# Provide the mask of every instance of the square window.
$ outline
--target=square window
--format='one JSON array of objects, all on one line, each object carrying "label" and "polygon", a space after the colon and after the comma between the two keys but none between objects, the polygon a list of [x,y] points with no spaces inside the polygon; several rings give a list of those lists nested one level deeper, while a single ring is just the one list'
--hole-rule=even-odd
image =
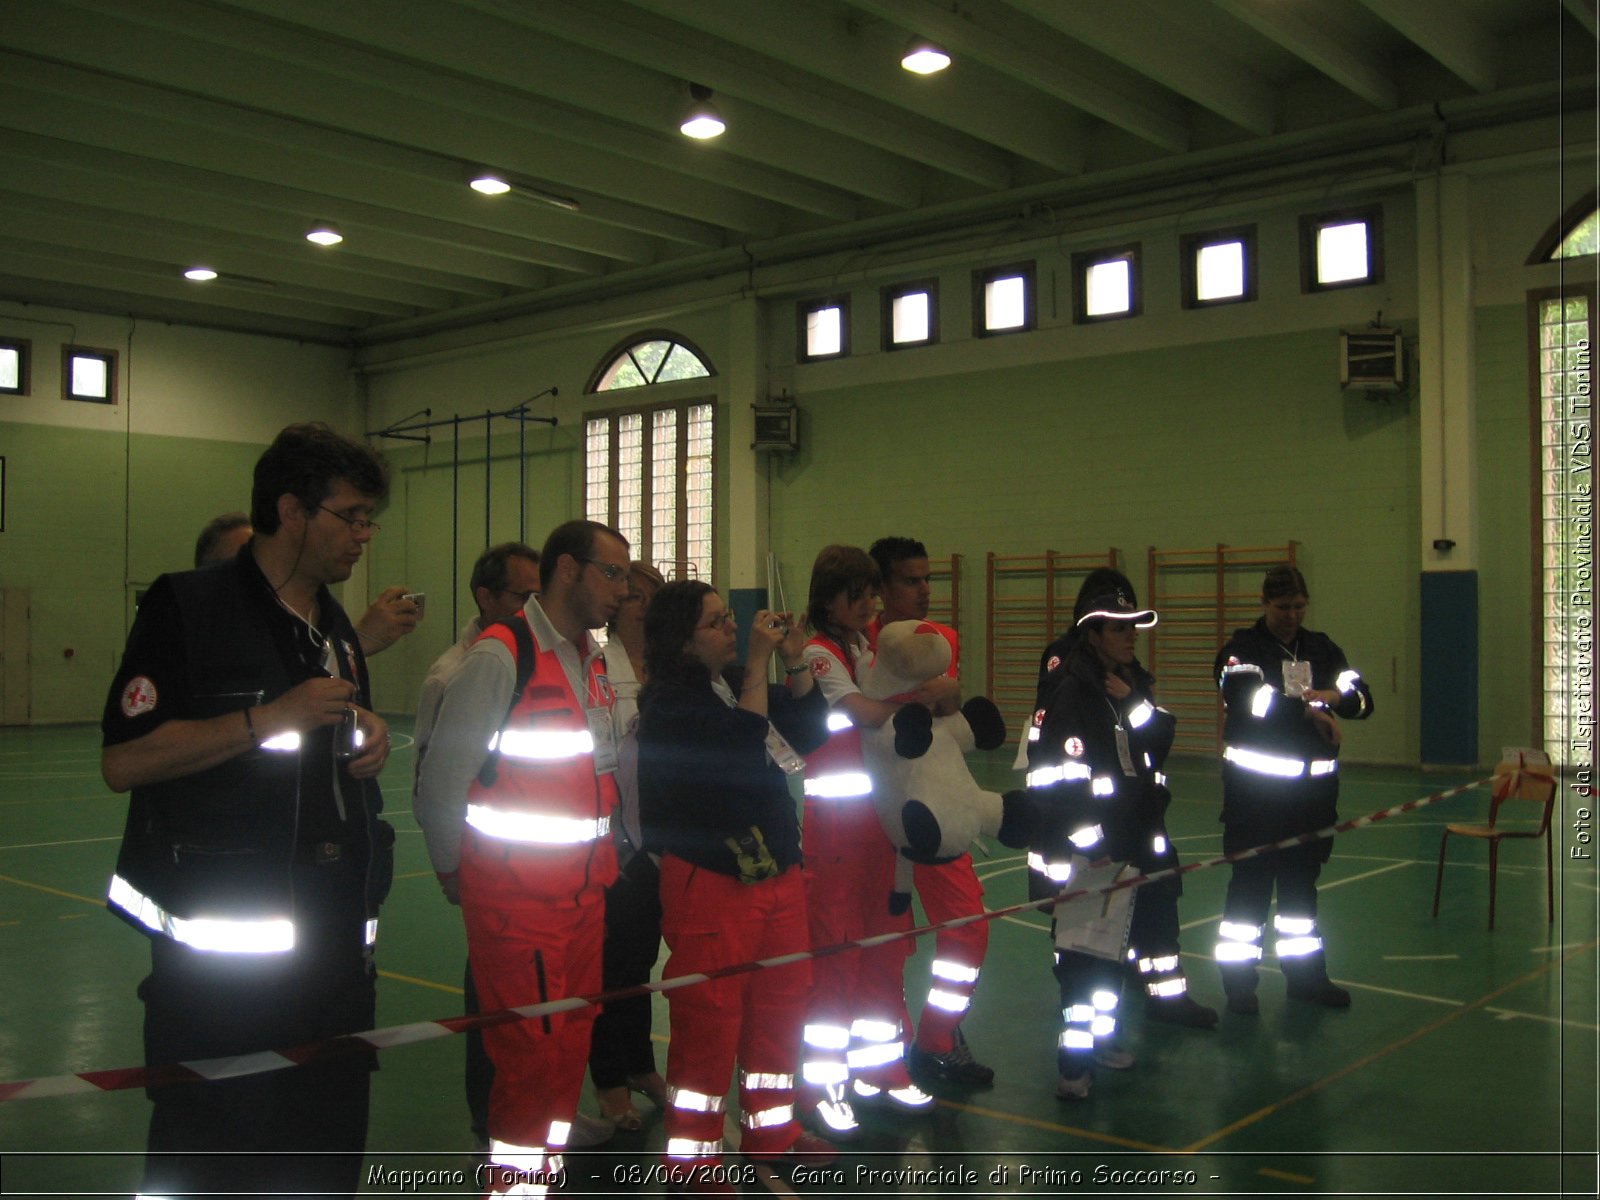
[{"label": "square window", "polygon": [[0,339],[0,394],[28,395],[30,390],[31,343],[26,339]]},{"label": "square window", "polygon": [[931,344],[938,340],[937,323],[937,283],[931,280],[893,286],[882,289],[883,348],[887,350]]},{"label": "square window", "polygon": [[1382,282],[1383,275],[1381,224],[1381,207],[1373,206],[1369,208],[1301,217],[1302,284],[1305,291],[1314,291]]},{"label": "square window", "polygon": [[69,345],[62,348],[62,378],[63,398],[68,399],[107,404],[116,404],[117,351]]},{"label": "square window", "polygon": [[1073,255],[1073,269],[1077,284],[1075,291],[1075,319],[1080,323],[1136,316],[1142,311],[1139,274],[1139,250],[1136,245]]},{"label": "square window", "polygon": [[806,361],[842,357],[849,353],[849,297],[832,297],[801,304],[798,309],[799,321],[799,341],[798,356],[801,361]]},{"label": "square window", "polygon": [[1192,308],[1251,301],[1256,298],[1256,247],[1254,226],[1189,235],[1180,240],[1184,307]]},{"label": "square window", "polygon": [[1034,294],[1034,264],[1030,262],[974,272],[974,336],[983,336],[1031,330],[1036,324]]}]

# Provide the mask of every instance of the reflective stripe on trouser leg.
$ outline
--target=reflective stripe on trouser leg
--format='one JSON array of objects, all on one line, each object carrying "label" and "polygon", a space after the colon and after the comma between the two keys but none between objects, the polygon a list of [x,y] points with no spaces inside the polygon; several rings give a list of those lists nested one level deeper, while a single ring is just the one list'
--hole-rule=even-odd
[{"label": "reflective stripe on trouser leg", "polygon": [[1137,958],[1137,966],[1146,996],[1152,1000],[1175,1000],[1184,996],[1187,990],[1186,980],[1178,954]]},{"label": "reflective stripe on trouser leg", "polygon": [[1263,931],[1261,926],[1224,919],[1220,924],[1215,954],[1226,992],[1231,996],[1254,994],[1258,976],[1256,966],[1262,955],[1261,943]]},{"label": "reflective stripe on trouser leg", "polygon": [[[990,922],[978,921],[952,929],[943,929],[935,936],[934,963],[929,994],[917,1022],[915,1045],[928,1054],[947,1054],[955,1048],[956,1028],[968,1012],[987,949]],[[945,864],[913,864],[914,883],[929,924],[939,924],[984,912],[982,884],[977,878],[969,853]]]},{"label": "reflective stripe on trouser leg", "polygon": [[552,1152],[563,1146],[570,1129],[570,1122],[552,1122],[549,1132],[549,1146],[522,1146],[491,1138],[488,1159],[492,1171],[486,1195],[496,1197],[521,1198],[544,1197],[563,1168],[561,1154]]},{"label": "reflective stripe on trouser leg", "polygon": [[863,1080],[876,1087],[889,1088],[904,1086],[910,1080],[904,1063],[905,1045],[900,1021],[876,1016],[863,1016],[852,1021],[850,1029],[850,1046],[846,1058],[851,1078]]},{"label": "reflective stripe on trouser leg", "polygon": [[1324,944],[1316,920],[1310,917],[1297,916],[1279,911],[1274,917],[1274,951],[1287,982],[1294,984],[1315,984],[1327,978]]},{"label": "reflective stripe on trouser leg", "polygon": [[780,1152],[793,1143],[799,1132],[794,1103],[795,1075],[786,1073],[747,1071],[740,1075],[741,1150],[746,1153]]}]

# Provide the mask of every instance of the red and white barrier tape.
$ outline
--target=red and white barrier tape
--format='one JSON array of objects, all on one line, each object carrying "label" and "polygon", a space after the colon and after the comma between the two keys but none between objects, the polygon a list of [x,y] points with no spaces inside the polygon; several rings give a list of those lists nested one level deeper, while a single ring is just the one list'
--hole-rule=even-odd
[{"label": "red and white barrier tape", "polygon": [[1143,885],[1327,838],[1450,799],[1500,778],[1493,776],[1279,842],[1118,881],[1100,889],[1079,889],[943,922],[780,956],[727,966],[710,972],[676,977],[626,988],[574,996],[505,1010],[427,1021],[350,1034],[299,1047],[153,1067],[133,1067],[75,1073],[0,1084],[0,1103],[15,1100],[86,1094],[177,1083],[220,1080],[287,1068],[346,1054],[382,1050],[434,1040],[472,1030],[551,1015],[588,1006],[695,985],[707,981],[871,947],[986,920],[1050,907],[1084,897]]}]

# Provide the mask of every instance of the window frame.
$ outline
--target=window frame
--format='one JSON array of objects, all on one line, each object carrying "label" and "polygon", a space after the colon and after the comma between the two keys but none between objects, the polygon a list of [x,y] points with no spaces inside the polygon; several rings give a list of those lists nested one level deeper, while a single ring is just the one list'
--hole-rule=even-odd
[{"label": "window frame", "polygon": [[[934,277],[880,287],[880,312],[882,347],[885,351],[896,351],[937,344],[940,340],[938,279]],[[928,296],[928,336],[917,340],[895,341],[893,337],[893,312],[895,302],[903,297],[923,293]]]},{"label": "window frame", "polygon": [[[718,456],[717,440],[720,432],[719,403],[714,395],[706,394],[650,404],[598,408],[582,413],[583,441],[582,510],[586,517],[620,530],[618,481],[619,425],[622,418],[633,416],[641,417],[641,452],[639,538],[631,539],[630,556],[660,568],[665,578],[699,578],[711,583],[717,566],[716,556],[720,523],[716,499]],[[672,470],[675,486],[675,539],[679,550],[672,560],[659,559],[652,539],[652,485],[658,473],[649,438],[653,414],[671,409],[677,413],[677,442]],[[688,443],[690,410],[704,406],[710,410],[710,435],[708,521],[705,534],[711,560],[705,564],[695,563],[694,575],[685,570],[691,562],[687,553],[690,540],[688,524],[689,502]],[[597,513],[590,494],[589,426],[592,421],[607,421],[607,490],[603,515]]]},{"label": "window frame", "polygon": [[[633,335],[613,346],[602,358],[599,365],[592,373],[584,389],[585,394],[605,396],[615,393],[631,393],[643,388],[674,384],[689,384],[717,377],[717,371],[710,359],[698,346],[678,333],[662,328]],[[606,375],[624,354],[629,355],[637,368],[637,359],[632,352],[638,346],[657,341],[669,342],[689,353],[706,369],[708,375],[668,380],[659,378],[659,366],[656,377],[638,385],[600,390],[600,385]],[[662,367],[671,355],[670,350],[663,360]]]},{"label": "window frame", "polygon": [[[1122,245],[1075,253],[1071,257],[1073,276],[1073,302],[1074,324],[1096,324],[1142,316],[1144,292],[1142,280],[1142,243],[1135,242]],[[1096,265],[1125,260],[1129,266],[1129,309],[1120,312],[1092,315],[1088,313],[1088,271]]]},{"label": "window frame", "polygon": [[[1385,264],[1382,203],[1375,203],[1300,215],[1299,222],[1302,293],[1308,294],[1334,291],[1383,283],[1385,276]],[[1317,234],[1326,227],[1362,221],[1367,225],[1368,259],[1368,274],[1361,278],[1323,283],[1317,280]]]},{"label": "window frame", "polygon": [[[62,348],[61,390],[63,399],[77,402],[102,404],[115,406],[118,402],[118,351],[111,349],[66,343]],[[72,391],[72,366],[74,358],[88,358],[101,360],[105,363],[107,379],[107,393],[104,397],[81,394]]]},{"label": "window frame", "polygon": [[[1546,678],[1550,668],[1550,645],[1546,636],[1547,614],[1545,608],[1548,541],[1545,536],[1546,518],[1544,412],[1545,397],[1541,385],[1541,307],[1552,301],[1563,302],[1580,297],[1586,300],[1592,380],[1594,369],[1592,362],[1600,330],[1600,289],[1593,281],[1528,290],[1527,297],[1527,336],[1529,389],[1530,519],[1530,611],[1532,615],[1531,646],[1539,652],[1539,661],[1531,680],[1531,744],[1545,748],[1555,763],[1570,764],[1568,743],[1552,747],[1548,741],[1554,719],[1546,707]],[[1589,544],[1591,564],[1596,541],[1592,519]],[[1575,724],[1576,714],[1567,713],[1567,729]],[[1591,706],[1595,686],[1591,677]]]},{"label": "window frame", "polygon": [[[972,312],[973,334],[975,338],[991,338],[1031,332],[1038,328],[1037,273],[1036,260],[1025,260],[988,268],[980,268],[972,270]],[[986,324],[985,291],[989,284],[1013,276],[1019,276],[1024,280],[1023,321],[1019,326],[990,329]]]},{"label": "window frame", "polygon": [[[796,306],[797,332],[796,352],[798,361],[804,363],[829,361],[848,357],[852,351],[850,295],[845,293],[801,301]],[[807,324],[809,315],[830,308],[838,308],[840,313],[840,349],[835,352],[816,354],[810,353]]]},{"label": "window frame", "polygon": [[[1180,236],[1180,273],[1182,281],[1182,306],[1186,309],[1201,309],[1253,302],[1258,299],[1257,226],[1253,224],[1204,231]],[[1243,246],[1244,262],[1244,290],[1242,295],[1202,300],[1198,295],[1199,275],[1197,258],[1200,251],[1209,246],[1227,244],[1237,242]]]},{"label": "window frame", "polygon": [[18,355],[18,386],[14,388],[0,385],[0,395],[27,396],[31,394],[32,342],[28,339],[5,336],[0,338],[0,350],[15,350]]}]

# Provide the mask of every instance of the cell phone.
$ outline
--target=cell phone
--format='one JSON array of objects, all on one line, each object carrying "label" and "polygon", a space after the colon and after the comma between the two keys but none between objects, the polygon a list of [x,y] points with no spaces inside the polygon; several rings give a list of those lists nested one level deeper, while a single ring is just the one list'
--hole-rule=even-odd
[{"label": "cell phone", "polygon": [[419,592],[404,593],[401,598],[412,601],[416,606],[419,618],[423,616],[425,612],[425,593]]},{"label": "cell phone", "polygon": [[355,758],[360,752],[364,743],[364,734],[359,726],[357,714],[353,708],[347,708],[336,732],[334,742],[335,757],[340,760],[349,760]]}]

